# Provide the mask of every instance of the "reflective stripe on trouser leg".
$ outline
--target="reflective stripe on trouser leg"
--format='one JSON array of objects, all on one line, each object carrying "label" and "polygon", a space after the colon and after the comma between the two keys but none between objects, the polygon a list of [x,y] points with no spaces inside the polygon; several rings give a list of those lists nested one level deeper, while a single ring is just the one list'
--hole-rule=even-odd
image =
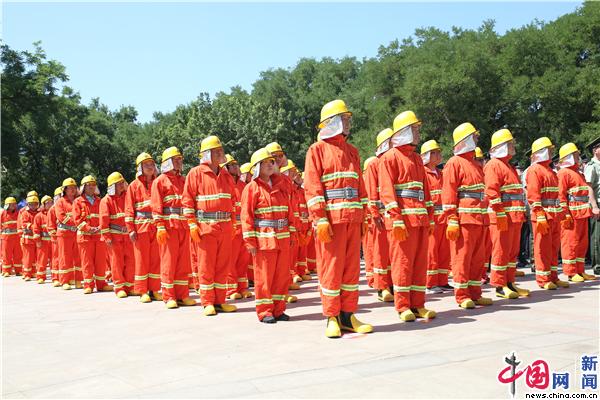
[{"label": "reflective stripe on trouser leg", "polygon": [[36,267],[37,249],[35,243],[30,243],[26,244],[22,244],[23,262],[23,273],[25,277],[32,277],[36,271]]},{"label": "reflective stripe on trouser leg", "polygon": [[48,264],[50,257],[51,247],[51,243],[48,241],[42,241],[42,246],[37,249],[37,258],[36,263],[37,265],[36,278],[46,280],[46,272]]},{"label": "reflective stripe on trouser leg", "polygon": [[563,273],[569,276],[583,273],[584,271],[585,256],[587,251],[588,243],[588,224],[587,219],[574,219],[573,228],[569,230],[563,229],[561,227],[560,240],[561,252],[563,268]]},{"label": "reflective stripe on trouser leg", "polygon": [[190,258],[189,229],[167,229],[169,236],[165,245],[159,245],[159,251],[161,262],[161,284],[163,296],[163,301],[174,300],[180,300],[189,296],[188,283],[188,276],[191,272]]},{"label": "reflective stripe on trouser leg", "polygon": [[18,237],[15,235],[7,238],[3,238],[2,243],[2,257],[3,265],[9,268],[4,268],[4,272],[13,272],[11,271],[14,267],[15,272],[20,272],[22,267],[22,252]]},{"label": "reflective stripe on trouser leg", "polygon": [[307,270],[306,253],[306,246],[299,246],[298,244],[297,249],[297,254],[295,264],[295,268],[296,274],[301,276],[305,274],[306,274]]},{"label": "reflective stripe on trouser leg", "polygon": [[515,223],[509,222],[507,231],[499,232],[495,224],[491,224],[489,228],[492,245],[491,266],[491,271],[490,282],[492,286],[499,287],[505,287],[509,282],[514,282],[515,270],[515,245],[517,248],[517,253],[520,240],[521,223]]},{"label": "reflective stripe on trouser leg", "polygon": [[558,232],[558,224],[555,219],[553,219],[548,221],[550,232],[543,236],[538,230],[536,220],[532,221],[533,234],[534,238],[534,259],[536,274],[536,281],[539,286],[543,286],[547,283],[555,281],[553,272],[550,267],[554,266],[558,256],[552,254],[555,248],[557,249],[555,242],[556,236]]},{"label": "reflective stripe on trouser leg", "polygon": [[229,269],[231,265],[230,261],[231,257],[231,225],[226,223],[221,223],[222,230],[201,236],[202,240],[198,244],[199,271],[200,297],[203,306],[213,304],[222,304],[225,302],[227,286],[227,278],[230,273]]},{"label": "reflective stripe on trouser leg", "polygon": [[[134,289],[134,270],[135,268],[133,254],[133,246],[131,242],[127,237],[122,241],[113,241],[112,246],[108,248],[111,253],[111,271],[113,279],[115,291],[122,289],[129,293]],[[141,294],[145,292],[137,292]]]},{"label": "reflective stripe on trouser leg", "polygon": [[341,311],[356,312],[358,301],[358,290],[354,290],[358,284],[360,272],[360,237],[361,223],[341,223],[331,225],[335,239],[328,243],[323,243],[317,240],[315,244],[322,303],[324,316],[337,316]]},{"label": "reflective stripe on trouser leg", "polygon": [[161,286],[160,267],[161,260],[159,254],[158,245],[154,231],[150,231],[137,234],[137,238],[133,245],[133,250],[135,263],[134,282],[134,291],[138,293],[146,293],[149,291],[158,292]]},{"label": "reflective stripe on trouser leg", "polygon": [[368,229],[366,235],[362,239],[362,250],[365,263],[365,274],[368,286],[374,286],[374,275],[373,271],[374,265],[374,258],[373,254],[374,246],[374,234],[373,230],[374,228],[373,224],[369,224]]},{"label": "reflective stripe on trouser leg", "polygon": [[67,236],[59,236],[57,240],[59,252],[59,281],[61,285],[67,284],[71,281],[75,280],[74,265],[75,260],[79,260],[77,243],[76,242],[76,235],[71,235]]},{"label": "reflective stripe on trouser leg", "polygon": [[427,276],[426,287],[443,286],[448,284],[448,271],[450,263],[450,253],[448,240],[445,235],[446,228],[447,224],[436,224],[434,228],[433,234],[428,236],[427,270]]},{"label": "reflective stripe on trouser leg", "polygon": [[462,224],[460,227],[460,237],[455,241],[450,241],[451,262],[452,268],[456,302],[459,304],[468,299],[477,300],[481,295],[481,286],[476,286],[476,280],[480,282],[485,261],[485,243],[487,236],[483,230],[487,230],[487,226],[479,225]]},{"label": "reflective stripe on trouser leg", "polygon": [[393,286],[390,260],[389,243],[386,228],[379,229],[374,225],[372,234],[373,256],[373,279],[374,277],[373,287],[377,290],[382,290]]},{"label": "reflective stripe on trouser leg", "polygon": [[394,292],[395,307],[396,311],[401,312],[411,308],[420,308],[424,307],[427,269],[428,227],[417,227],[407,226],[408,236],[407,240],[401,242],[394,239],[392,230],[388,231],[388,239],[390,242],[390,261]]},{"label": "reflective stripe on trouser leg", "polygon": [[229,296],[233,294],[238,292],[238,275],[237,262],[241,252],[244,246],[241,234],[236,234],[231,243],[231,252],[229,272],[226,280],[227,286],[227,290],[226,295]]}]

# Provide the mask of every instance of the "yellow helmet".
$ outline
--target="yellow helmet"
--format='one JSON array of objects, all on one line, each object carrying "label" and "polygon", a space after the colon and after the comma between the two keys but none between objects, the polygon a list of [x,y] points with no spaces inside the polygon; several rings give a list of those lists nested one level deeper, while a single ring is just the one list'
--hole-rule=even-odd
[{"label": "yellow helmet", "polygon": [[28,192],[26,197],[33,196],[39,196],[37,192],[38,191],[33,190]]},{"label": "yellow helmet", "polygon": [[335,100],[329,102],[322,107],[321,112],[320,122],[317,128],[321,128],[324,126],[324,122],[330,118],[337,115],[343,114],[347,114],[352,115],[352,113],[348,110],[346,105],[344,101],[339,99]]},{"label": "yellow helmet", "polygon": [[213,149],[222,147],[222,145],[220,139],[216,136],[212,135],[207,137],[201,141],[200,152],[202,152]]},{"label": "yellow helmet", "polygon": [[54,192],[54,196],[61,195],[62,193],[62,187],[57,187],[59,188],[56,188]]},{"label": "yellow helmet", "polygon": [[161,161],[164,162],[171,158],[176,157],[182,157],[182,155],[178,149],[178,148],[174,146],[168,148],[164,150],[162,154]]},{"label": "yellow helmet", "polygon": [[52,198],[50,196],[46,195],[44,196],[43,196],[41,200],[41,204],[45,204],[47,202],[52,200]]},{"label": "yellow helmet", "polygon": [[237,164],[237,162],[233,156],[229,154],[227,154],[225,155],[226,161],[219,166],[223,167],[227,165],[233,164]]},{"label": "yellow helmet", "polygon": [[251,168],[251,164],[249,163],[245,163],[240,166],[240,172],[243,173],[249,173]]},{"label": "yellow helmet", "polygon": [[107,181],[108,186],[110,186],[123,181],[125,180],[121,173],[117,172],[113,172],[108,176]]},{"label": "yellow helmet", "polygon": [[371,156],[366,159],[363,164],[363,171],[366,171],[367,168],[370,162],[371,162],[377,158],[376,156]]},{"label": "yellow helmet", "polygon": [[272,154],[278,152],[284,153],[282,147],[276,142],[272,142],[265,146],[265,149],[268,151]]},{"label": "yellow helmet", "polygon": [[77,186],[77,185],[76,181],[72,178],[69,177],[69,178],[64,179],[62,183],[62,189],[63,189],[68,186]]},{"label": "yellow helmet", "polygon": [[478,134],[479,132],[471,123],[465,122],[460,125],[454,129],[453,134],[454,145],[456,145],[467,137],[472,134]]},{"label": "yellow helmet", "polygon": [[81,184],[82,186],[86,184],[91,183],[97,184],[95,177],[91,176],[93,175],[87,175],[89,176],[85,176],[81,181]]},{"label": "yellow helmet", "polygon": [[252,154],[250,163],[252,167],[253,167],[260,162],[269,159],[273,159],[273,157],[271,153],[265,148],[261,148]]},{"label": "yellow helmet", "polygon": [[31,195],[26,197],[26,202],[29,203],[39,203],[39,199],[37,195]]},{"label": "yellow helmet", "polygon": [[553,143],[551,141],[548,137],[542,137],[537,139],[532,143],[532,146],[531,148],[532,154],[537,152],[538,151],[548,147],[554,147]]},{"label": "yellow helmet", "polygon": [[15,198],[13,197],[7,197],[4,202],[5,206],[6,206],[10,204],[16,204],[17,202]]},{"label": "yellow helmet", "polygon": [[378,134],[376,138],[376,146],[378,147],[384,142],[388,139],[392,137],[394,133],[391,128],[386,128],[381,131]]},{"label": "yellow helmet", "polygon": [[475,150],[475,157],[476,159],[480,159],[484,158],[484,155],[482,149],[480,147],[476,147]]},{"label": "yellow helmet", "polygon": [[559,159],[562,159],[569,155],[579,151],[579,150],[575,144],[570,142],[562,146],[559,150]]},{"label": "yellow helmet", "polygon": [[421,147],[420,154],[424,154],[430,151],[435,150],[441,150],[440,146],[439,145],[436,140],[429,140],[424,143],[423,143]]},{"label": "yellow helmet", "polygon": [[137,166],[141,164],[143,162],[147,160],[153,160],[152,156],[149,153],[143,152],[136,157],[136,162],[135,160],[136,166]]},{"label": "yellow helmet", "polygon": [[511,132],[507,129],[501,129],[495,132],[494,132],[491,138],[491,148],[493,148],[502,144],[513,140],[513,137]]},{"label": "yellow helmet", "polygon": [[296,169],[296,167],[293,161],[288,159],[287,164],[287,165],[281,168],[280,171],[282,173],[292,169]]},{"label": "yellow helmet", "polygon": [[393,129],[394,133],[395,133],[404,128],[410,125],[417,124],[421,125],[421,121],[418,119],[413,111],[404,111],[396,116],[393,122]]}]

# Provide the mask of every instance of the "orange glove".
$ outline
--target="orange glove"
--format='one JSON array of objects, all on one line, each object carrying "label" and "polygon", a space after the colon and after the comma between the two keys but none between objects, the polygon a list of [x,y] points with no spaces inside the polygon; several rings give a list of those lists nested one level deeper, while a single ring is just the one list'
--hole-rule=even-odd
[{"label": "orange glove", "polygon": [[458,222],[458,218],[455,216],[448,218],[448,223],[446,231],[446,238],[449,240],[456,241],[460,236],[460,227]]},{"label": "orange glove", "polygon": [[162,245],[166,244],[169,237],[168,233],[166,230],[162,229],[158,229],[156,234],[157,242]]},{"label": "orange glove", "polygon": [[505,213],[499,214],[501,213],[497,213],[496,216],[496,226],[499,232],[504,232],[508,230],[508,221],[507,217]]},{"label": "orange glove", "polygon": [[393,235],[394,239],[399,241],[401,242],[405,241],[408,237],[408,232],[403,222],[401,225],[394,226],[393,229]]},{"label": "orange glove", "polygon": [[574,222],[572,217],[570,214],[566,214],[565,219],[564,218],[561,222],[561,228],[567,230],[572,230],[574,226]]},{"label": "orange glove", "polygon": [[547,220],[544,211],[539,211],[541,212],[536,213],[536,220],[537,230],[543,235],[545,235],[549,233],[550,229],[550,227]]},{"label": "orange glove", "polygon": [[329,222],[324,222],[326,223],[321,223],[317,225],[317,230],[316,235],[318,239],[319,240],[324,243],[328,243],[332,241],[333,237],[333,231],[331,226]]},{"label": "orange glove", "polygon": [[193,242],[197,243],[201,241],[201,237],[199,229],[197,226],[193,226],[195,227],[190,227],[190,236]]}]

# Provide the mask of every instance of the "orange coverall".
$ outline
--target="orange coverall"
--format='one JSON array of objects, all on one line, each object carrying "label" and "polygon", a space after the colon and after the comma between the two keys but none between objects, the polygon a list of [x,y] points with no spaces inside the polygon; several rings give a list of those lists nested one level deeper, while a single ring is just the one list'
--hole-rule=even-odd
[{"label": "orange coverall", "polygon": [[455,298],[458,304],[469,299],[476,301],[481,298],[481,279],[484,266],[486,262],[486,232],[489,228],[489,220],[487,208],[487,203],[484,199],[484,175],[482,167],[474,161],[474,151],[451,157],[446,164],[443,171],[442,202],[448,225],[458,222],[460,229],[460,235],[456,241],[450,241],[451,266],[455,291]]},{"label": "orange coverall", "polygon": [[244,243],[242,235],[241,210],[241,201],[242,193],[246,184],[242,181],[238,179],[235,183],[234,189],[236,201],[235,204],[235,236],[232,242],[232,251],[230,271],[227,281],[228,290],[227,291],[227,296],[237,293],[242,293],[246,291],[248,287],[248,280],[247,275],[249,266],[251,263],[251,257]]},{"label": "orange coverall", "polygon": [[188,224],[186,218],[183,214],[182,196],[185,182],[185,178],[173,171],[169,171],[160,175],[152,182],[151,195],[151,207],[154,220],[158,230],[165,230],[168,234],[167,243],[159,245],[161,280],[163,299],[165,303],[171,300],[182,300],[189,297],[189,279],[191,275],[190,244],[190,237]]},{"label": "orange coverall", "polygon": [[101,237],[100,229],[94,233],[90,232],[92,228],[100,228],[100,206],[101,198],[95,195],[93,197],[93,203],[83,194],[73,202],[73,218],[74,222],[77,226],[77,240],[82,268],[84,288],[95,288],[100,292],[106,285],[106,274],[107,266],[106,245]]},{"label": "orange coverall", "polygon": [[[534,260],[536,272],[536,283],[542,288],[546,283],[558,281],[558,255],[560,243],[560,221],[563,217],[564,211],[559,203],[558,194],[558,179],[556,174],[550,167],[550,161],[532,164],[527,170],[526,178],[527,186],[527,199],[530,205],[534,240]],[[550,230],[545,236],[538,230],[537,215],[543,215],[547,219]]]},{"label": "orange coverall", "polygon": [[50,262],[51,272],[51,278],[53,282],[59,281],[59,277],[58,273],[59,269],[59,258],[57,238],[57,223],[55,209],[55,205],[50,207],[47,213],[47,226],[48,232],[50,236],[51,248],[51,258]]},{"label": "orange coverall", "polygon": [[27,205],[19,211],[17,222],[17,230],[19,231],[21,238],[21,245],[23,257],[23,276],[27,278],[32,278],[34,273],[36,272],[37,250],[33,234],[33,221],[38,211],[31,211]]},{"label": "orange coverall", "polygon": [[125,223],[125,206],[126,192],[119,195],[107,195],[100,201],[100,218],[102,238],[107,245],[107,249],[110,256],[110,267],[115,292],[122,290],[129,294],[134,290],[134,280],[135,266],[133,249],[133,245],[128,235]]},{"label": "orange coverall", "polygon": [[[267,316],[279,317],[286,309],[286,297],[290,280],[290,240],[292,236],[289,229],[291,223],[295,223],[287,186],[281,174],[273,174],[271,178],[271,186],[258,178],[250,182],[245,188],[242,194],[241,207],[241,217],[243,236],[246,246],[257,249],[256,254],[253,258],[256,312],[260,321]],[[256,226],[262,223],[273,224],[277,221],[281,221],[279,226]]]},{"label": "orange coverall", "polygon": [[431,288],[435,286],[444,286],[448,285],[448,275],[450,264],[450,246],[449,241],[446,237],[446,230],[447,226],[441,200],[443,176],[442,171],[436,168],[432,170],[428,167],[425,168],[431,200],[433,204],[433,218],[435,225],[433,233],[428,237],[427,274],[427,279],[426,284],[427,288]]},{"label": "orange coverall", "polygon": [[59,281],[61,285],[68,284],[74,284],[83,280],[82,276],[79,252],[77,247],[76,236],[77,229],[74,222],[73,213],[73,203],[66,196],[60,198],[54,206],[57,222],[57,240],[59,255]]},{"label": "orange coverall", "polygon": [[4,209],[0,216],[2,239],[2,272],[12,273],[13,269],[17,275],[21,275],[23,266],[22,261],[22,251],[20,243],[20,236],[17,230],[17,225],[18,211],[10,212]]},{"label": "orange coverall", "polygon": [[592,216],[591,207],[589,200],[589,187],[584,177],[578,169],[577,165],[560,169],[557,174],[558,180],[560,204],[566,214],[570,214],[573,220],[573,226],[569,229],[561,226],[560,240],[563,271],[567,276],[571,277],[575,275],[584,273],[585,256],[588,248],[588,219]]},{"label": "orange coverall", "polygon": [[37,258],[36,265],[37,263],[36,279],[46,279],[46,271],[51,255],[52,248],[51,243],[51,238],[48,232],[48,211],[42,208],[36,215],[34,218],[33,225],[34,240],[36,244],[41,244],[41,247],[37,248]]},{"label": "orange coverall", "polygon": [[[320,140],[310,146],[306,155],[305,170],[305,193],[310,215],[314,225],[329,221],[333,232],[333,240],[327,243],[315,239],[317,265],[324,315],[328,317],[337,317],[340,311],[354,313],[357,309],[359,292],[361,228],[365,220],[367,196],[361,172],[360,160],[357,149],[346,141],[342,134],[331,138]],[[335,195],[329,196],[326,191],[337,189],[341,196]]]},{"label": "orange coverall", "polygon": [[[388,240],[390,244],[390,255],[395,306],[398,313],[409,309],[424,308],[427,271],[428,238],[430,226],[433,222],[433,209],[426,174],[421,157],[415,151],[413,145],[403,145],[392,149],[382,155],[379,161],[379,177],[380,197],[385,207],[386,213],[385,224],[388,231]],[[403,226],[407,229],[408,236],[406,240],[400,241],[394,238],[393,227]]]}]

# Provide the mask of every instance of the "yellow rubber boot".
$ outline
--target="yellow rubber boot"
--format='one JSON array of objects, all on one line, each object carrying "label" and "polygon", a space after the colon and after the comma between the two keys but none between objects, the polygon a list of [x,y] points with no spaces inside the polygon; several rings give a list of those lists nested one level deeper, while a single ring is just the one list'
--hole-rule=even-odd
[{"label": "yellow rubber boot", "polygon": [[251,298],[253,295],[254,294],[250,291],[246,290],[242,292],[242,297],[245,298]]},{"label": "yellow rubber boot", "polygon": [[544,283],[543,289],[548,290],[556,290],[557,288],[557,284],[556,286],[553,282],[549,282],[545,284]]},{"label": "yellow rubber boot", "polygon": [[305,274],[301,276],[302,280],[305,281],[310,281],[312,279],[311,275],[307,274]]},{"label": "yellow rubber boot", "polygon": [[45,282],[45,280],[40,278],[40,279],[37,280],[37,283],[40,284],[44,284]]},{"label": "yellow rubber boot", "polygon": [[300,287],[297,283],[293,283],[289,285],[289,290],[299,290],[300,288]]},{"label": "yellow rubber boot", "polygon": [[340,325],[340,329],[343,330],[358,333],[362,333],[364,334],[373,332],[373,328],[372,325],[364,323],[358,320],[354,314],[349,312],[341,312],[339,317]]},{"label": "yellow rubber boot", "polygon": [[196,301],[193,299],[189,297],[187,297],[183,299],[177,301],[178,305],[185,306],[194,306],[196,305]]},{"label": "yellow rubber boot", "polygon": [[558,281],[554,282],[557,287],[564,288],[568,288],[570,286],[569,282],[560,280],[556,280]]},{"label": "yellow rubber boot", "polygon": [[3,272],[2,275],[4,277],[9,277],[10,275],[11,274],[7,272]]},{"label": "yellow rubber boot", "polygon": [[106,292],[110,292],[114,290],[113,286],[109,285],[105,285],[102,289],[101,291]]},{"label": "yellow rubber boot", "polygon": [[178,305],[176,301],[172,299],[166,302],[166,308],[169,309],[177,309],[178,307]]},{"label": "yellow rubber boot", "polygon": [[517,292],[512,290],[509,286],[505,286],[501,288],[496,288],[496,296],[499,297],[509,299],[517,299],[519,296]]},{"label": "yellow rubber boot", "polygon": [[493,303],[492,299],[484,297],[478,298],[480,299],[475,300],[475,304],[483,306],[488,306],[493,304]]},{"label": "yellow rubber boot", "polygon": [[294,303],[298,300],[297,296],[293,295],[286,295],[286,302],[289,303]]},{"label": "yellow rubber boot", "polygon": [[91,289],[93,288],[84,288],[83,290],[83,294],[91,294],[93,290]]},{"label": "yellow rubber boot", "polygon": [[336,317],[329,317],[327,321],[327,325],[325,335],[329,338],[339,338],[342,336],[341,331],[338,320]]},{"label": "yellow rubber boot", "polygon": [[583,273],[581,274],[586,281],[592,280],[596,280],[596,276],[594,275],[589,274],[585,273]]},{"label": "yellow rubber boot", "polygon": [[150,303],[152,300],[150,296],[146,293],[145,293],[140,296],[140,302],[143,303]]},{"label": "yellow rubber boot", "polygon": [[63,290],[71,290],[71,285],[67,283],[65,284],[63,284],[62,287]]},{"label": "yellow rubber boot", "polygon": [[399,317],[402,321],[409,322],[414,321],[416,318],[415,314],[412,312],[413,311],[409,309],[399,313]]},{"label": "yellow rubber boot", "polygon": [[378,299],[379,301],[388,302],[392,302],[394,301],[394,297],[389,288],[385,288],[378,293]]},{"label": "yellow rubber boot", "polygon": [[124,298],[128,297],[128,294],[123,290],[119,290],[116,294],[117,297],[120,298]]},{"label": "yellow rubber boot", "polygon": [[296,283],[302,282],[303,280],[299,275],[295,275],[293,278],[293,282]]},{"label": "yellow rubber boot", "polygon": [[466,299],[459,304],[459,308],[460,307],[464,309],[471,309],[475,308],[475,303],[470,299]]},{"label": "yellow rubber boot", "polygon": [[52,286],[55,287],[59,287],[61,286],[59,281],[58,280],[54,280],[56,281],[53,281]]},{"label": "yellow rubber boot", "polygon": [[217,314],[217,313],[214,306],[212,305],[207,305],[206,307],[205,305],[203,312],[205,316],[213,316]]},{"label": "yellow rubber boot", "polygon": [[32,279],[29,277],[24,277],[23,279],[26,281],[30,281]]},{"label": "yellow rubber boot", "polygon": [[151,298],[155,301],[162,301],[163,299],[162,294],[159,292],[152,292]]},{"label": "yellow rubber boot", "polygon": [[237,300],[242,298],[242,295],[241,294],[236,292],[236,293],[231,294],[229,297],[229,299],[233,300]]},{"label": "yellow rubber boot", "polygon": [[518,296],[522,297],[526,297],[529,296],[530,292],[528,289],[521,288],[519,287],[513,282],[514,283],[508,283],[508,287],[512,290],[516,292],[517,292]]},{"label": "yellow rubber boot", "polygon": [[222,304],[218,305],[219,304],[215,305],[215,309],[219,312],[221,312],[228,313],[237,311],[237,307],[233,305],[227,304]]},{"label": "yellow rubber boot", "polygon": [[426,309],[427,308],[418,308],[413,310],[413,312],[418,318],[431,319],[435,318],[437,314],[435,311]]},{"label": "yellow rubber boot", "polygon": [[82,282],[80,281],[76,281],[75,284],[75,288],[78,289],[82,289],[83,287]]},{"label": "yellow rubber boot", "polygon": [[580,283],[585,281],[585,279],[582,275],[578,274],[575,275],[570,277],[569,276],[569,281],[576,283]]}]

